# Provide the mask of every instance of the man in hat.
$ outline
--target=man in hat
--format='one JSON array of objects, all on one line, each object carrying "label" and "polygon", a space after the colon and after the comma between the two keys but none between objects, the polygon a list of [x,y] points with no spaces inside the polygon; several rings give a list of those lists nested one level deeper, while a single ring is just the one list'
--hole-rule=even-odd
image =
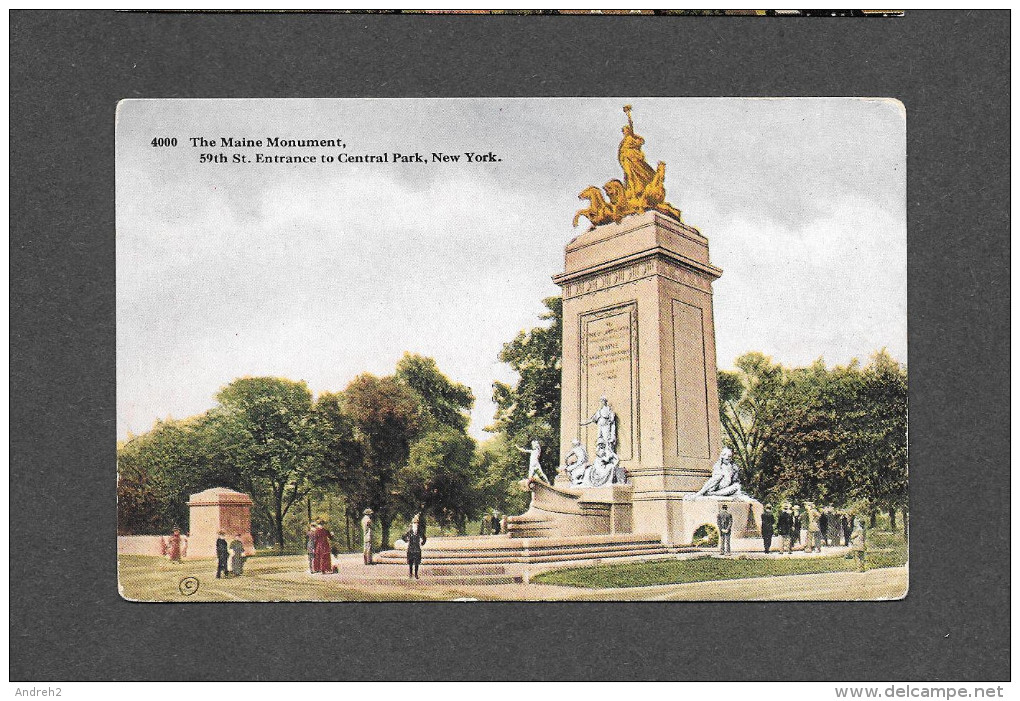
[{"label": "man in hat", "polygon": [[792,552],[794,536],[795,521],[791,503],[785,502],[777,520],[777,531],[781,538],[781,551],[791,554]]},{"label": "man in hat", "polygon": [[364,565],[373,565],[372,548],[372,529],[373,523],[372,516],[374,512],[371,508],[366,508],[363,513],[363,517],[361,521],[361,525],[363,530],[363,549]]},{"label": "man in hat", "polygon": [[723,504],[717,518],[717,523],[719,531],[720,554],[729,555],[731,551],[730,547],[733,518],[728,509],[727,505]]},{"label": "man in hat", "polygon": [[422,557],[422,547],[426,542],[426,536],[423,528],[420,527],[420,515],[416,514],[413,518],[408,530],[403,534],[402,538],[407,544],[407,560],[409,568],[409,578],[419,579],[419,568]]},{"label": "man in hat", "polygon": [[822,549],[821,529],[820,522],[821,514],[813,502],[806,502],[805,507],[807,514],[807,541],[805,545],[805,551],[812,551],[821,553]]},{"label": "man in hat", "polygon": [[765,553],[769,555],[773,536],[773,531],[775,520],[771,508],[769,504],[765,504],[761,519],[761,531]]},{"label": "man in hat", "polygon": [[229,551],[225,531],[220,530],[216,542],[217,567],[216,578],[221,578],[221,572],[224,579],[229,577],[228,565]]}]

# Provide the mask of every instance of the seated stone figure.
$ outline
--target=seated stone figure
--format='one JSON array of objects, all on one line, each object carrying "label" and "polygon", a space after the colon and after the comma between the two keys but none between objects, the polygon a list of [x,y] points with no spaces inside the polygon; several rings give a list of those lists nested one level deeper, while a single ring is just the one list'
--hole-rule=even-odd
[{"label": "seated stone figure", "polygon": [[743,493],[739,479],[739,468],[732,460],[732,451],[728,448],[724,447],[721,452],[720,457],[713,467],[712,475],[698,492],[686,495],[684,499],[707,498],[724,498],[747,499],[748,497]]},{"label": "seated stone figure", "polygon": [[585,447],[582,444],[580,440],[575,438],[572,442],[572,449],[566,456],[560,471],[568,476],[572,486],[581,486],[585,479],[587,471],[591,465],[590,459]]},{"label": "seated stone figure", "polygon": [[601,487],[612,483],[619,466],[619,458],[613,450],[605,443],[599,441],[596,451],[596,459],[588,471],[587,478],[581,486],[594,487]]}]

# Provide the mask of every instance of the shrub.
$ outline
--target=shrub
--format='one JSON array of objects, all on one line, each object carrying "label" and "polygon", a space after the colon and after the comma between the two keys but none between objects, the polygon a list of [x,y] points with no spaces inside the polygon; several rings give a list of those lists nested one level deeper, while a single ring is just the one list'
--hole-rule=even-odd
[{"label": "shrub", "polygon": [[696,529],[693,536],[692,544],[697,547],[716,547],[719,543],[719,532],[716,526],[711,524],[704,524]]}]

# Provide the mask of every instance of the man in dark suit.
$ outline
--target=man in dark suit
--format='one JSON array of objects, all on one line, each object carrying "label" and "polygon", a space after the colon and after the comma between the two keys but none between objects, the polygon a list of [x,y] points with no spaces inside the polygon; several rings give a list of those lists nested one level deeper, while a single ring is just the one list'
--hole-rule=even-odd
[{"label": "man in dark suit", "polygon": [[717,518],[717,524],[719,529],[720,543],[720,554],[726,555],[730,554],[730,544],[733,518],[728,509],[727,505],[723,504]]},{"label": "man in dark suit", "polygon": [[773,536],[773,529],[775,522],[775,518],[772,513],[770,505],[765,504],[761,519],[761,530],[765,553],[769,555]]},{"label": "man in dark suit", "polygon": [[791,505],[787,502],[783,507],[778,517],[777,526],[777,531],[781,538],[781,550],[792,554],[794,523],[794,518]]},{"label": "man in dark suit", "polygon": [[408,529],[401,538],[407,543],[407,560],[409,568],[409,578],[419,579],[419,568],[422,557],[422,547],[426,542],[426,536],[423,528],[420,527],[420,519],[419,515],[415,515]]},{"label": "man in dark suit", "polygon": [[221,578],[221,573],[225,579],[229,574],[227,567],[229,556],[229,550],[224,531],[219,531],[216,543],[216,552],[218,564],[217,567],[216,578]]}]

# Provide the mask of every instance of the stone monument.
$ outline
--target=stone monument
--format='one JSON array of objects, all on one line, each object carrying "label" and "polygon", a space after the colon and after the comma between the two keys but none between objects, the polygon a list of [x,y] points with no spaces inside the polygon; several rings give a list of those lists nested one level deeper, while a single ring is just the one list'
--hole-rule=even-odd
[{"label": "stone monument", "polygon": [[188,502],[190,530],[189,534],[188,559],[216,557],[215,545],[218,531],[226,532],[228,543],[240,532],[246,555],[254,554],[255,550],[251,530],[251,508],[253,503],[249,495],[224,488],[211,488],[191,496]]},{"label": "stone monument", "polygon": [[[740,491],[737,465],[721,459],[715,476],[712,469],[721,449],[712,295],[712,284],[723,272],[711,264],[707,239],[682,220],[681,212],[665,200],[665,163],[648,166],[627,105],[627,121],[617,155],[624,177],[579,193],[590,205],[575,215],[574,224],[585,216],[593,226],[566,246],[564,272],[552,278],[563,290],[561,445],[570,447],[563,456],[545,456],[547,466],[557,471],[551,485],[541,467],[541,445],[515,448],[529,455],[528,475],[518,483],[532,494],[527,513],[508,517],[501,537],[432,539],[424,557],[433,564],[559,561],[668,554],[692,543],[695,530],[706,524],[714,528],[723,503],[732,516],[734,537],[749,537],[754,531],[762,506]],[[404,554],[394,550],[380,555],[383,562],[401,563]]]},{"label": "stone monument", "polygon": [[[597,423],[599,404],[613,407],[612,436],[614,450],[627,474],[630,490],[618,490],[616,498],[630,501],[631,532],[655,532],[670,544],[690,543],[695,529],[704,523],[714,524],[720,499],[683,499],[698,492],[712,476],[712,464],[720,453],[721,431],[718,410],[712,284],[723,272],[710,263],[708,240],[696,229],[683,223],[680,211],[665,201],[665,163],[653,169],[644,161],[643,139],[635,133],[629,107],[624,108],[629,120],[618,153],[625,181],[611,181],[604,186],[608,201],[593,187],[580,194],[593,205],[577,213],[592,221],[592,227],[566,245],[564,272],[554,277],[563,294],[563,340],[561,440],[564,446],[577,436],[585,446],[607,441],[604,426]],[[743,524],[754,501],[745,497],[729,507],[736,523]]]}]

